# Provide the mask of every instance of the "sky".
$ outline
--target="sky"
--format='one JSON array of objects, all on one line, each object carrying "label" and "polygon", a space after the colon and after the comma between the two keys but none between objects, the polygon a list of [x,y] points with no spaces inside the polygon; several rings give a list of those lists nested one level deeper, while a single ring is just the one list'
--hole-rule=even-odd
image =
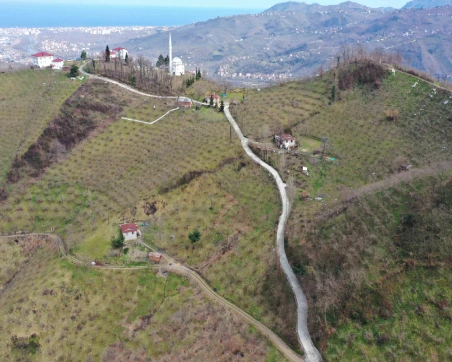
[{"label": "sky", "polygon": [[[227,8],[267,9],[278,3],[285,2],[285,0],[249,0],[245,1],[241,0],[237,0],[217,1],[209,2],[205,0],[191,0],[187,1],[177,0],[166,0],[162,2],[162,0],[78,0],[75,2],[71,0],[0,0],[0,5],[5,4],[18,4],[18,3],[39,5],[37,4],[61,4],[77,6],[77,4],[84,5],[97,5],[104,4],[122,6],[157,6],[174,7],[178,6],[183,7],[193,7],[214,8],[212,7]],[[407,0],[357,0],[358,3],[371,7],[384,7],[389,6],[399,8],[406,4]],[[338,0],[325,0],[309,1],[306,3],[317,3],[323,5],[337,4],[343,1]]]}]

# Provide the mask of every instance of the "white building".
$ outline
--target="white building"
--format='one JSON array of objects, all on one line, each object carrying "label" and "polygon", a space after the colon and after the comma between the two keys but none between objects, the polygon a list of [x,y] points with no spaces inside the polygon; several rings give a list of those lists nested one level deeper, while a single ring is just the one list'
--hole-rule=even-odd
[{"label": "white building", "polygon": [[50,67],[54,58],[55,57],[51,54],[46,52],[40,52],[32,55],[33,59],[33,64],[38,67],[41,68]]},{"label": "white building", "polygon": [[289,150],[296,147],[296,141],[294,137],[290,135],[286,134],[282,134],[280,135],[275,135],[275,141],[276,145],[280,148],[285,148],[283,149]]},{"label": "white building", "polygon": [[125,60],[126,56],[128,53],[127,49],[120,47],[118,47],[113,49],[113,51],[115,51],[117,55],[117,57],[121,60]]},{"label": "white building", "polygon": [[127,223],[129,224],[125,224],[121,225],[121,231],[124,237],[125,241],[132,240],[136,240],[141,234],[136,224],[134,223]]},{"label": "white building", "polygon": [[170,75],[180,76],[185,74],[185,67],[182,61],[179,57],[172,58],[172,43],[171,34],[170,32],[169,39],[169,61],[170,59],[169,69]]},{"label": "white building", "polygon": [[57,70],[61,70],[63,68],[64,62],[62,59],[58,58],[53,60],[51,65],[52,69]]}]

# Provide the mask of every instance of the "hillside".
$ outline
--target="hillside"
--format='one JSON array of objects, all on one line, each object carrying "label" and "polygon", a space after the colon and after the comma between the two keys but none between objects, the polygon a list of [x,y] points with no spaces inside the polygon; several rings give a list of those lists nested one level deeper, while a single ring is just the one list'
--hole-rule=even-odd
[{"label": "hillside", "polygon": [[[19,160],[12,165],[8,174],[21,177],[9,177],[7,198],[0,206],[0,229],[2,233],[52,231],[63,237],[70,254],[79,259],[87,266],[94,260],[104,264],[129,267],[148,265],[146,249],[141,245],[129,242],[124,250],[112,248],[111,240],[118,232],[118,224],[127,221],[139,221],[144,234],[142,240],[156,249],[164,251],[181,263],[197,271],[217,292],[272,329],[295,349],[300,349],[295,334],[295,306],[291,290],[277,264],[274,248],[275,229],[281,203],[269,175],[246,159],[238,140],[232,136],[229,125],[224,116],[214,109],[181,109],[171,112],[153,125],[131,121],[152,122],[176,107],[174,100],[150,98],[138,95],[112,84],[97,80],[89,80],[63,103],[60,110]],[[281,360],[279,353],[269,347],[256,354],[249,352],[245,360]],[[191,340],[175,336],[192,361],[197,359],[197,347],[187,348]],[[200,241],[191,242],[188,235],[196,229],[201,233]],[[140,351],[144,342],[134,340],[132,351]],[[117,339],[96,347],[97,355]],[[62,145],[55,156],[50,145],[58,142]],[[167,350],[158,350],[154,355],[163,359]],[[159,324],[154,326],[156,333],[165,333]],[[41,276],[37,275],[36,285],[41,284]],[[174,302],[174,308],[181,308],[178,302]],[[224,328],[232,328],[227,321]],[[80,282],[85,284],[85,274]],[[55,347],[56,342],[46,342]],[[217,350],[210,353],[221,355]]]},{"label": "hillside", "polygon": [[[171,275],[167,277],[150,270],[105,270],[76,266],[64,259],[58,258],[57,246],[53,241],[37,237],[18,237],[0,240],[1,255],[14,255],[14,260],[3,258],[2,269],[14,269],[14,275],[5,283],[1,280],[0,294],[2,322],[0,332],[0,358],[5,361],[41,361],[58,360],[71,361],[86,360],[110,362],[115,361],[158,361],[209,360],[229,361],[241,356],[244,361],[268,360],[284,361],[277,350],[267,345],[267,341],[229,311],[207,300],[201,290],[181,276]],[[29,249],[34,242],[35,249]]]},{"label": "hillside", "polygon": [[[198,67],[212,75],[222,72],[225,80],[242,81],[248,72],[252,78],[260,76],[263,80],[309,75],[321,66],[328,67],[337,55],[343,55],[343,45],[354,45],[363,46],[366,50],[385,49],[401,53],[404,63],[433,74],[444,76],[452,74],[450,46],[450,26],[449,21],[452,14],[452,6],[430,9],[406,9],[390,11],[369,8],[352,2],[331,6],[290,2],[276,5],[262,14],[233,16],[218,18],[181,27],[172,31],[173,47],[173,54],[182,58],[188,70],[193,70]],[[142,54],[155,61],[159,54],[168,54],[168,32],[161,33],[129,41],[126,45],[134,54]]]},{"label": "hillside", "polygon": [[[290,82],[249,94],[245,101],[233,107],[233,112],[254,146],[255,152],[280,171],[293,201],[291,217],[286,232],[288,256],[307,296],[310,308],[309,327],[312,336],[328,360],[351,360],[446,360],[450,352],[448,336],[451,295],[446,286],[451,277],[449,253],[452,241],[448,234],[451,174],[452,164],[450,147],[452,93],[400,71],[393,74],[385,67],[366,61],[347,63],[311,81]],[[297,152],[274,152],[270,136],[281,131],[289,132],[298,140]],[[302,166],[308,167],[308,175],[302,172]],[[417,289],[421,282],[425,287]]]}]

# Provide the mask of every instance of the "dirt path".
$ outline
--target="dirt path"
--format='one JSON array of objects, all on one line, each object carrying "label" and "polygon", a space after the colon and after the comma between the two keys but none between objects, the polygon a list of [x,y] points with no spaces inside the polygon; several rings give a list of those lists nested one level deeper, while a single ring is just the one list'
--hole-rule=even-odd
[{"label": "dirt path", "polygon": [[[84,75],[90,78],[95,79],[101,80],[107,82],[117,85],[134,93],[144,96],[152,98],[163,99],[178,99],[178,97],[176,96],[161,96],[153,95],[139,91],[133,88],[118,81],[113,80],[109,78],[104,77],[91,74],[87,73],[83,68],[85,64],[85,62],[83,65],[79,67],[79,71]],[[192,102],[196,104],[201,105],[207,106],[210,104],[200,102],[192,99]]]},{"label": "dirt path", "polygon": [[252,152],[248,145],[248,139],[244,137],[238,125],[232,116],[229,111],[229,103],[225,103],[224,111],[227,118],[233,128],[239,137],[243,147],[248,156],[252,158],[257,163],[269,171],[276,181],[282,201],[282,213],[279,220],[277,231],[277,249],[280,262],[293,291],[297,302],[297,332],[300,343],[306,355],[306,361],[311,361],[315,362],[323,360],[320,354],[313,344],[307,326],[307,315],[308,309],[306,297],[289,263],[284,248],[284,235],[285,225],[288,219],[290,212],[290,203],[286,191],[286,185],[282,180],[278,172],[273,168],[264,162]]},{"label": "dirt path", "polygon": [[[11,238],[24,237],[32,235],[38,236],[40,235],[49,237],[55,240],[58,244],[61,255],[63,255],[70,261],[75,264],[83,265],[101,270],[125,270],[123,271],[150,269],[159,269],[168,271],[189,278],[198,284],[198,285],[206,294],[211,299],[219,303],[242,317],[248,323],[254,326],[279,349],[290,362],[304,362],[303,358],[292,350],[280,337],[263,324],[244,311],[215,292],[210,286],[198,273],[191,269],[180,264],[166,254],[160,252],[168,264],[149,265],[128,267],[103,265],[92,265],[72,255],[66,254],[63,250],[63,241],[57,234],[37,233],[32,234],[20,234],[0,236],[0,239],[5,238]],[[138,243],[146,247],[151,250],[154,250],[148,245],[140,241]]]}]

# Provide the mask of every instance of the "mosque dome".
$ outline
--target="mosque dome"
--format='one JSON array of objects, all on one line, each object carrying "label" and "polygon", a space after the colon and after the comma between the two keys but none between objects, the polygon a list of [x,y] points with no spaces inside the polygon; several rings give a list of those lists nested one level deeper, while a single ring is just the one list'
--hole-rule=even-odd
[{"label": "mosque dome", "polygon": [[173,64],[178,63],[180,63],[181,65],[182,61],[179,57],[175,57],[173,60]]}]

